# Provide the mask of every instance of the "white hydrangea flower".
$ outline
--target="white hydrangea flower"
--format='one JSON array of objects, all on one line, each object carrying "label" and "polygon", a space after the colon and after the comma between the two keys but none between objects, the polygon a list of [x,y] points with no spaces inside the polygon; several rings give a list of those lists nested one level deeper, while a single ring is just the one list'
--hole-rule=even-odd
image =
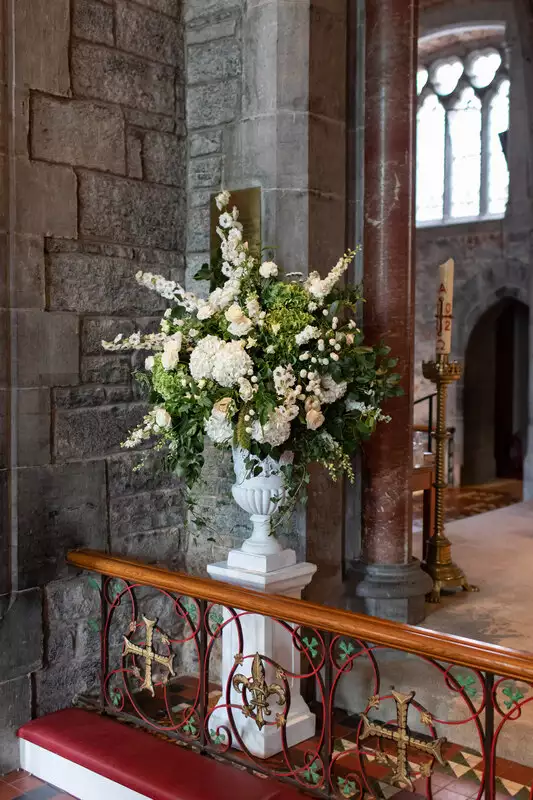
[{"label": "white hydrangea flower", "polygon": [[213,369],[216,358],[224,346],[224,342],[216,336],[209,335],[200,340],[192,352],[190,357],[189,368],[190,373],[195,380],[206,379],[211,379],[213,376]]},{"label": "white hydrangea flower", "polygon": [[299,333],[295,336],[296,344],[300,346],[306,344],[313,339],[317,338],[320,332],[318,328],[314,326],[308,325]]},{"label": "white hydrangea flower", "polygon": [[269,444],[273,447],[279,447],[290,438],[291,432],[291,426],[286,409],[283,407],[277,407],[270,415],[266,424],[263,427],[260,422],[256,420],[253,422],[251,435],[254,440],[260,443],[265,443]]},{"label": "white hydrangea flower", "polygon": [[232,341],[234,342],[225,343],[222,348],[217,351],[212,368],[212,378],[223,387],[230,387],[239,383],[240,379],[245,377],[249,369],[253,369],[253,364],[252,360],[244,348],[244,342],[240,341]]},{"label": "white hydrangea flower", "polygon": [[177,332],[167,339],[164,345],[161,361],[163,368],[168,371],[174,368],[178,364],[181,349],[183,336],[182,336],[181,332]]},{"label": "white hydrangea flower", "polygon": [[278,266],[273,262],[265,262],[260,266],[259,271],[260,275],[264,278],[274,277],[278,274],[279,270]]},{"label": "white hydrangea flower", "polygon": [[206,421],[204,425],[205,434],[216,444],[227,444],[233,440],[233,426],[230,420],[228,420],[225,413],[213,409],[211,415]]}]

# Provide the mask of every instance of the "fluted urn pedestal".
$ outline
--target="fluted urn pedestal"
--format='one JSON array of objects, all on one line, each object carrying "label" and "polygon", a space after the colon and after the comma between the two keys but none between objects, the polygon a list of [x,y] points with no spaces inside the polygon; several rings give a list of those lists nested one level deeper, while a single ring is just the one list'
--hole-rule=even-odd
[{"label": "fluted urn pedestal", "polygon": [[[295,645],[291,631],[284,623],[260,615],[236,610],[237,621],[228,610],[224,610],[221,671],[222,696],[209,721],[209,729],[226,728],[232,735],[232,746],[241,747],[239,736],[245,748],[258,758],[268,758],[283,750],[282,725],[289,747],[313,737],[315,732],[315,718],[301,696],[299,680],[290,676],[302,674],[301,654]],[[317,570],[312,563],[297,563],[295,551],[283,549],[271,530],[271,518],[286,494],[279,463],[271,459],[255,462],[255,469],[251,471],[249,456],[245,451],[235,450],[234,455],[236,481],[232,489],[235,500],[251,517],[253,532],[240,549],[231,550],[226,561],[208,565],[207,570],[212,578],[261,592],[299,598]],[[251,716],[246,712],[244,698],[252,703],[259,698],[259,708],[253,707]],[[284,697],[275,691],[276,686],[289,688]],[[227,707],[229,698],[233,726]],[[280,681],[280,668],[284,676]]]}]

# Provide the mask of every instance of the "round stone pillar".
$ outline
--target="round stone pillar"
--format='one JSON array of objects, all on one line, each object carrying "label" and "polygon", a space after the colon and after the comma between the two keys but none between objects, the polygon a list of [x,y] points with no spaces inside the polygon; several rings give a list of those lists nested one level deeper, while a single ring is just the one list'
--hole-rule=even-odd
[{"label": "round stone pillar", "polygon": [[398,363],[398,370],[402,376],[403,396],[387,403],[383,410],[393,418],[391,422],[380,426],[364,450],[362,552],[351,581],[351,595],[356,594],[355,607],[377,616],[415,623],[424,619],[424,597],[432,584],[412,556],[412,494],[410,488],[412,464],[413,372],[414,344],[414,214],[416,69],[417,65],[417,22],[418,0],[366,0],[366,52],[364,238],[364,330],[367,341],[373,344],[385,339]]}]

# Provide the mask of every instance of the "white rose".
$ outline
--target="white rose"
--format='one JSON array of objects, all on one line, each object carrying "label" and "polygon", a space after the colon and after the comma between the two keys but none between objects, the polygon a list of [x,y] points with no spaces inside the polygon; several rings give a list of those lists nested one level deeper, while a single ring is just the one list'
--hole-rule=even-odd
[{"label": "white rose", "polygon": [[210,318],[215,312],[215,308],[209,303],[205,303],[199,307],[197,314],[197,318],[200,320],[205,320]]},{"label": "white rose", "polygon": [[250,319],[246,316],[238,304],[234,303],[229,307],[225,313],[225,317],[230,323],[228,330],[232,335],[241,336],[247,335],[253,326],[253,324]]},{"label": "white rose", "polygon": [[159,428],[171,428],[172,420],[170,415],[165,409],[160,407],[155,409],[155,422]]},{"label": "white rose", "polygon": [[239,383],[239,394],[241,398],[244,402],[248,402],[252,399],[254,394],[252,385],[248,379],[242,378]]},{"label": "white rose", "polygon": [[259,315],[261,309],[257,298],[254,297],[247,299],[246,306],[249,317],[254,317]]},{"label": "white rose", "polygon": [[277,265],[273,262],[265,262],[260,266],[259,271],[260,275],[264,278],[268,278],[273,277],[277,275],[279,270]]},{"label": "white rose", "polygon": [[155,361],[154,356],[148,356],[145,360],[144,366],[147,371],[152,371],[154,366]]},{"label": "white rose", "polygon": [[178,332],[171,337],[165,342],[163,352],[161,359],[161,362],[165,370],[173,369],[179,361],[179,356],[182,344],[182,334]]}]

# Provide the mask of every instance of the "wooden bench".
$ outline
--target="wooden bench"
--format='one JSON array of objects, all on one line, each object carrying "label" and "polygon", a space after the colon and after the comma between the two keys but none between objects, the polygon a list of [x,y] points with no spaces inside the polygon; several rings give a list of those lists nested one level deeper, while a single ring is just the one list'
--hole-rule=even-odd
[{"label": "wooden bench", "polygon": [[30,722],[19,729],[21,768],[81,800],[301,800],[303,795],[295,789],[269,778],[264,779],[200,754],[192,750],[103,716],[79,709],[67,709]]}]

